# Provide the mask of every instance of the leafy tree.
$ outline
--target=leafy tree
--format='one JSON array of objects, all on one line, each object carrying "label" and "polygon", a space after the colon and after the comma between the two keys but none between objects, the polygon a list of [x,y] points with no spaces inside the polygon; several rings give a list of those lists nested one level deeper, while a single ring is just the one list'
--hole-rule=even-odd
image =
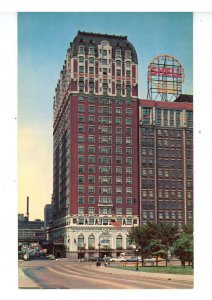
[{"label": "leafy tree", "polygon": [[141,248],[142,259],[144,255],[151,255],[156,256],[156,265],[158,265],[158,257],[160,256],[166,259],[166,266],[169,258],[170,248],[172,247],[178,236],[178,228],[170,223],[157,223],[159,224],[149,222],[145,225],[141,227],[133,227],[130,232],[129,237],[130,237],[130,241]]},{"label": "leafy tree", "polygon": [[149,247],[149,240],[150,242],[148,235],[146,226],[141,226],[143,227],[138,226],[136,227],[132,227],[130,231],[128,236],[129,238],[130,244],[134,244],[139,251],[140,255],[141,253],[142,261],[142,267],[144,263],[144,257],[148,255]]},{"label": "leafy tree", "polygon": [[186,260],[187,262],[188,260],[189,264],[192,263],[192,269],[193,267],[193,235],[192,233],[188,233],[182,232],[174,245],[174,254],[181,260],[181,264],[185,267]]}]

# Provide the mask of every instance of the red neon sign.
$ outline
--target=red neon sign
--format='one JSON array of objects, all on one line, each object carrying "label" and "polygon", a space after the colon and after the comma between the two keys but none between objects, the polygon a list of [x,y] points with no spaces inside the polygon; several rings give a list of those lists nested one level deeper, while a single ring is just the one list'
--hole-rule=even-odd
[{"label": "red neon sign", "polygon": [[177,78],[182,78],[182,73],[181,68],[162,68],[155,66],[154,65],[151,69],[151,75],[154,76],[160,75],[163,76]]}]

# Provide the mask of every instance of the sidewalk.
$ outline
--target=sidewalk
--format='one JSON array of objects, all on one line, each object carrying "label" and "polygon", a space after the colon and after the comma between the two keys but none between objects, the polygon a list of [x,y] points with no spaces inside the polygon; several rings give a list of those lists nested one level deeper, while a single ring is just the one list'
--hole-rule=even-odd
[{"label": "sidewalk", "polygon": [[182,281],[190,281],[190,282],[194,280],[194,276],[192,275],[171,274],[157,273],[146,272],[138,271],[134,271],[119,269],[114,268],[110,267],[106,267],[103,265],[100,267],[96,267],[96,265],[95,264],[91,264],[86,266],[85,267],[89,269],[91,268],[101,272],[112,274],[122,275],[129,275],[133,277],[150,278],[154,279]]},{"label": "sidewalk", "polygon": [[22,269],[18,268],[18,287],[21,288],[39,288],[35,282],[25,275],[25,274]]}]

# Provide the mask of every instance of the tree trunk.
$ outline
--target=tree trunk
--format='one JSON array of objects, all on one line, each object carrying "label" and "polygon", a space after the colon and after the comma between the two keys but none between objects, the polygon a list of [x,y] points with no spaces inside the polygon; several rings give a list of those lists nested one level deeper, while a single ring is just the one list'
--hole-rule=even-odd
[{"label": "tree trunk", "polygon": [[156,265],[158,268],[158,256],[156,256]]},{"label": "tree trunk", "polygon": [[144,265],[144,259],[142,254],[142,268]]}]

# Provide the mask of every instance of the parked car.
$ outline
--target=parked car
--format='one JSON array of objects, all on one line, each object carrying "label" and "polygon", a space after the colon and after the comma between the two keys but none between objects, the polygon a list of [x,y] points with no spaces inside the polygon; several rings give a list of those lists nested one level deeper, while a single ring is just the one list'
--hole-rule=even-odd
[{"label": "parked car", "polygon": [[30,257],[28,253],[25,253],[23,256],[23,260],[27,261],[28,259],[29,261]]},{"label": "parked car", "polygon": [[90,262],[96,262],[97,260],[100,261],[104,261],[104,259],[100,257],[96,257],[92,256],[93,257],[89,257],[88,260]]},{"label": "parked car", "polygon": [[122,257],[119,257],[115,258],[110,258],[110,262],[126,262],[126,258]]},{"label": "parked car", "polygon": [[126,257],[126,262],[137,262],[137,260],[140,261],[140,259],[136,257],[128,257],[127,259]]},{"label": "parked car", "polygon": [[56,259],[54,255],[52,254],[51,253],[48,257],[47,255],[48,259],[53,260],[55,260]]},{"label": "parked car", "polygon": [[[144,259],[144,262],[156,262],[156,258],[154,257],[150,258],[148,258]],[[158,262],[164,260],[160,257],[158,257]]]}]

